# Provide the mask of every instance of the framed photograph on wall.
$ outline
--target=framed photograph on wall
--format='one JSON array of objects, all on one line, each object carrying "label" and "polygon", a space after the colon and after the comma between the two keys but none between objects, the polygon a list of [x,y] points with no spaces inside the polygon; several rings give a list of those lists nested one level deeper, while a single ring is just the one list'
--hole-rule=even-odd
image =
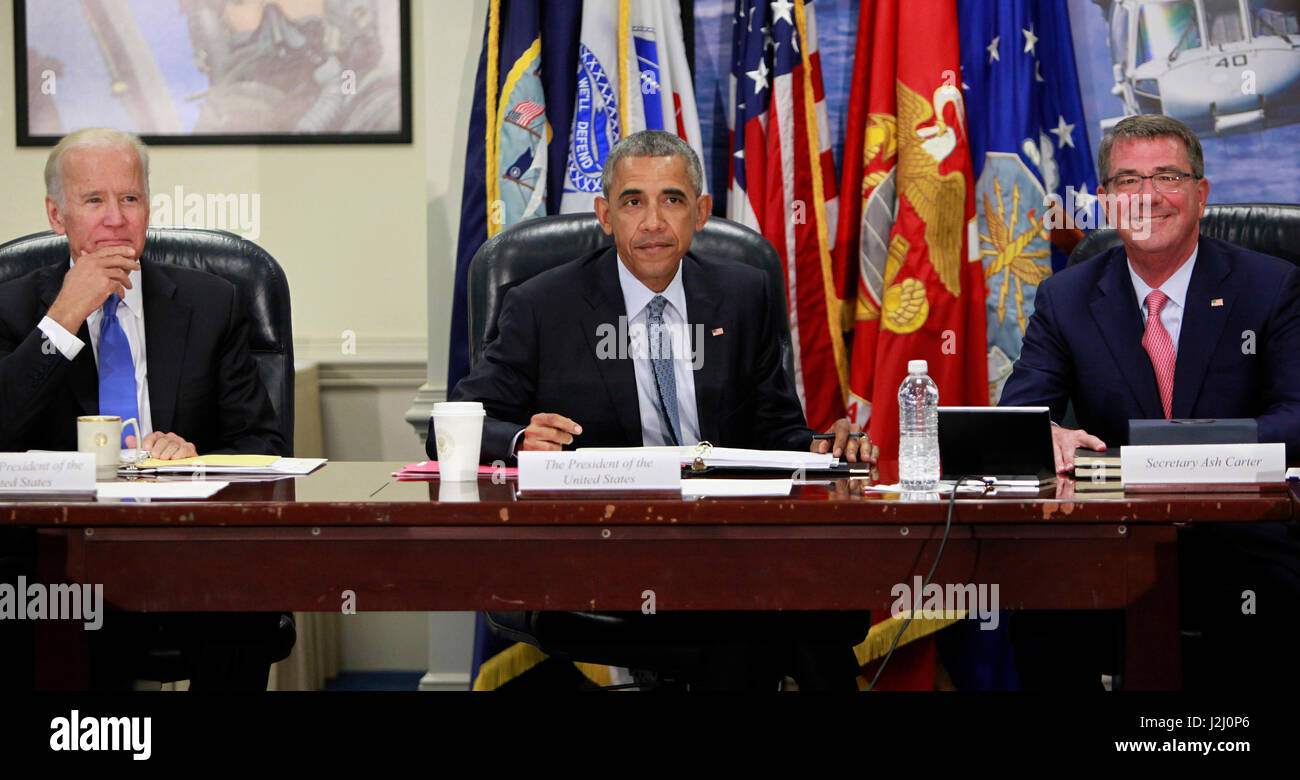
[{"label": "framed photograph on wall", "polygon": [[108,126],[136,132],[149,144],[411,143],[410,0],[14,0],[17,145],[48,147],[70,131],[89,126]]}]

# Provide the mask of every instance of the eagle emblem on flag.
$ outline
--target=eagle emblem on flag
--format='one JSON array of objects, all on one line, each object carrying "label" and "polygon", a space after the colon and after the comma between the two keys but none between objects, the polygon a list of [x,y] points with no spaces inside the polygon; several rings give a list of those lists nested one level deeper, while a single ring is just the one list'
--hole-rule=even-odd
[{"label": "eagle emblem on flag", "polygon": [[965,209],[966,183],[964,175],[958,170],[941,176],[938,166],[957,148],[958,130],[948,126],[943,119],[943,108],[954,103],[959,123],[964,121],[964,105],[960,90],[954,86],[944,85],[935,90],[932,104],[900,80],[897,84],[899,123],[910,131],[899,138],[899,186],[902,197],[908,201],[924,223],[930,261],[946,289],[954,296],[960,296],[964,220],[952,218]]}]

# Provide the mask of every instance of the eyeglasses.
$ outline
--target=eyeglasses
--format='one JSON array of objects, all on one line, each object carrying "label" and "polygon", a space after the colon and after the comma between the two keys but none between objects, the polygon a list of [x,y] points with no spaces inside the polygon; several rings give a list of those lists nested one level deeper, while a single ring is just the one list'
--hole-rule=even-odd
[{"label": "eyeglasses", "polygon": [[1132,194],[1138,192],[1141,188],[1143,179],[1151,179],[1155,190],[1166,193],[1178,191],[1182,184],[1186,181],[1200,178],[1189,173],[1167,172],[1162,172],[1147,176],[1141,176],[1134,174],[1122,174],[1110,178],[1104,184],[1123,194]]}]

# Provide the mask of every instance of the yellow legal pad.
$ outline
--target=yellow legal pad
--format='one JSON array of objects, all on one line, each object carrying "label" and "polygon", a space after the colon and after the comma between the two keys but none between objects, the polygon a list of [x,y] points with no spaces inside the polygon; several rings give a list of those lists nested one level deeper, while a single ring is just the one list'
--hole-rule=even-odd
[{"label": "yellow legal pad", "polygon": [[279,460],[281,456],[267,455],[212,454],[172,460],[165,460],[150,458],[136,465],[140,468],[177,467],[240,467],[263,468],[269,467]]}]

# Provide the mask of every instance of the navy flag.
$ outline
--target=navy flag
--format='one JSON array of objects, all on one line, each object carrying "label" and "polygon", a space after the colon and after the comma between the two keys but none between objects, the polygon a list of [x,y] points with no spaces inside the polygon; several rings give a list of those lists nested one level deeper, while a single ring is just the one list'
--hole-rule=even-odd
[{"label": "navy flag", "polygon": [[573,76],[582,0],[490,0],[475,86],[467,146],[455,275],[447,383],[448,393],[469,370],[466,282],[469,262],[482,243],[505,227],[528,218],[558,211],[574,92]]},{"label": "navy flag", "polygon": [[[547,213],[559,203],[573,103],[573,73],[582,0],[490,0],[483,44],[478,64],[467,145],[449,341],[447,393],[469,372],[467,276],[471,258],[489,236],[522,219]],[[492,635],[480,615],[476,621],[472,678],[478,676],[480,664],[511,644]]]}]

